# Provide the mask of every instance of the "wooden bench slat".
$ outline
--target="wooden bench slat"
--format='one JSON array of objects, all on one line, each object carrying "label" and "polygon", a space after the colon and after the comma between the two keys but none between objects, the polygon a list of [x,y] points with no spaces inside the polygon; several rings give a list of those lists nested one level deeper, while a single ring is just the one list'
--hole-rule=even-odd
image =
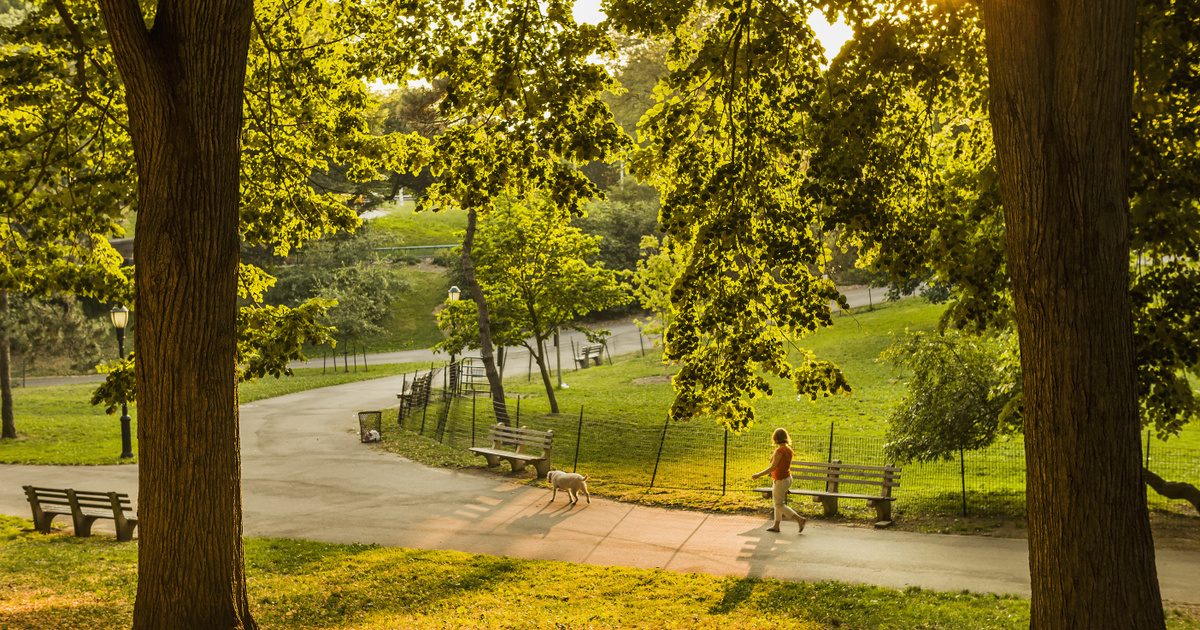
[{"label": "wooden bench slat", "polygon": [[894,466],[879,466],[851,464],[842,464],[827,462],[822,462],[792,461],[792,467],[808,466],[826,469],[855,470],[880,471],[889,471],[900,472],[903,468]]},{"label": "wooden bench slat", "polygon": [[886,487],[898,487],[901,485],[899,481],[884,481],[860,479],[846,477],[834,478],[823,476],[803,476],[793,475],[791,479],[796,480],[814,481],[831,483],[868,485]]},{"label": "wooden bench slat", "polygon": [[865,479],[879,481],[889,481],[901,479],[901,475],[890,473],[872,473],[840,472],[832,471],[830,472],[818,471],[811,469],[797,469],[793,468],[791,471],[793,478],[808,477],[813,477],[837,479]]},{"label": "wooden bench slat", "polygon": [[514,458],[529,461],[534,461],[544,459],[544,456],[538,455],[534,455],[503,450],[479,447],[472,447],[467,450],[477,453],[482,454],[486,453],[495,455],[506,458]]},{"label": "wooden bench slat", "polygon": [[799,494],[808,496],[846,498],[874,501],[894,501],[896,497],[885,497],[876,495],[872,495],[845,493],[835,493],[800,489],[802,490],[790,490],[789,494]]},{"label": "wooden bench slat", "polygon": [[502,425],[498,427],[492,427],[492,431],[496,433],[507,433],[523,435],[531,435],[544,436],[548,434],[548,432],[529,428],[527,427],[513,427]]}]

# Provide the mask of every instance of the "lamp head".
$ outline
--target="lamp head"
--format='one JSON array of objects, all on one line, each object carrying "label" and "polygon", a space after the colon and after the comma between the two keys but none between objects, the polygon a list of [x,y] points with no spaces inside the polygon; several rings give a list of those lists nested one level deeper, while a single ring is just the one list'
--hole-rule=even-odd
[{"label": "lamp head", "polygon": [[115,307],[110,311],[110,317],[113,324],[116,329],[121,330],[125,329],[128,323],[129,311],[124,305]]},{"label": "lamp head", "polygon": [[448,292],[448,300],[453,302],[459,300],[461,291],[457,286],[451,286]]}]

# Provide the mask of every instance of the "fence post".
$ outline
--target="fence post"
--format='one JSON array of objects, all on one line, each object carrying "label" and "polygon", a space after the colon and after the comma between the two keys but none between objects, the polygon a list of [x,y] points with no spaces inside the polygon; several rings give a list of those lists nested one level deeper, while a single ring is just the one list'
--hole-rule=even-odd
[{"label": "fence post", "polygon": [[832,457],[834,434],[834,421],[831,421],[830,426],[830,431],[828,449],[828,455],[827,462],[832,463]]},{"label": "fence post", "polygon": [[576,472],[579,456],[584,410],[583,406],[581,405],[577,427],[577,438],[575,448],[574,462],[573,464],[572,473]]},{"label": "fence post", "polygon": [[473,394],[471,398],[472,402],[472,407],[471,409],[472,413],[471,420],[472,418],[471,431],[471,444],[473,448],[476,444],[476,396]]},{"label": "fence post", "polygon": [[723,466],[722,481],[722,495],[726,495],[727,483],[728,448],[728,440],[729,434],[728,427],[725,427],[724,436]]},{"label": "fence post", "polygon": [[433,369],[431,363],[431,368],[428,375],[429,377],[423,392],[422,395],[422,418],[420,430],[419,434],[424,435],[424,430],[426,422],[427,411],[428,407],[432,384]]},{"label": "fence post", "polygon": [[406,392],[408,388],[407,375],[406,373],[402,375],[402,386],[400,394],[398,397],[399,401],[398,414],[398,425],[403,429],[403,422],[406,410]]},{"label": "fence post", "polygon": [[964,517],[968,515],[967,504],[967,500],[965,480],[965,462],[964,451],[962,447],[960,447],[960,473],[962,493],[962,514]]},{"label": "fence post", "polygon": [[662,434],[660,438],[660,444],[657,452],[656,459],[650,483],[647,489],[648,493],[653,487],[655,482],[664,443],[669,421],[669,413],[667,419],[664,423]]}]

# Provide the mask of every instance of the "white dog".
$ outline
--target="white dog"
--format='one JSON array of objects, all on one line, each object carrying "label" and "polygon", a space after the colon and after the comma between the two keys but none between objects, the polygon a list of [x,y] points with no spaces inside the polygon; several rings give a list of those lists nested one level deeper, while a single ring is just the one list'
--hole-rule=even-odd
[{"label": "white dog", "polygon": [[569,473],[553,470],[547,473],[547,481],[551,486],[553,490],[551,502],[555,500],[557,492],[560,488],[565,490],[569,496],[571,505],[577,503],[578,499],[578,493],[582,492],[590,505],[590,495],[587,488],[587,476],[575,473]]}]

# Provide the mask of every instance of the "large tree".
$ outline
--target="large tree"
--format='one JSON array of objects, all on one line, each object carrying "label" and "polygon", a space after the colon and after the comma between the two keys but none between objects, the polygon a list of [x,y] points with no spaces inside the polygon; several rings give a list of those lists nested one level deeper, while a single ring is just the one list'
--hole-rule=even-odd
[{"label": "large tree", "polygon": [[[1128,157],[1136,3],[1034,2],[931,3],[902,0],[886,3],[826,2],[812,4],[765,1],[730,3],[614,2],[610,15],[631,28],[675,34],[670,74],[660,89],[660,106],[642,122],[653,141],[642,164],[664,175],[664,225],[672,237],[694,242],[691,259],[672,293],[681,316],[668,334],[668,357],[682,361],[674,415],[683,418],[710,410],[740,426],[753,415],[747,401],[763,391],[757,369],[787,373],[783,352],[790,332],[822,322],[824,315],[796,309],[820,285],[801,272],[789,279],[780,272],[798,264],[820,269],[819,251],[802,258],[769,245],[772,237],[802,245],[813,241],[793,236],[819,225],[816,211],[773,217],[771,203],[736,197],[769,175],[766,166],[812,156],[810,140],[835,127],[841,110],[822,107],[821,85],[799,71],[813,55],[812,37],[801,22],[814,7],[847,15],[859,35],[884,36],[877,60],[898,61],[895,74],[848,86],[847,95],[871,102],[897,78],[957,85],[958,92],[901,92],[888,104],[913,99],[909,120],[925,122],[897,133],[877,158],[845,171],[848,177],[908,188],[906,218],[920,218],[925,199],[940,198],[934,161],[916,160],[929,171],[903,167],[940,132],[937,100],[983,95],[996,147],[996,169],[1004,229],[984,232],[998,248],[960,249],[971,260],[1004,251],[984,273],[1011,279],[1025,376],[1031,558],[1035,626],[1084,625],[1150,627],[1163,625],[1138,459],[1138,394],[1129,296]],[[871,212],[870,200],[887,193],[868,189],[832,209],[852,228],[863,228]],[[956,81],[963,53],[983,69],[974,85]],[[987,50],[973,57],[974,42],[959,35],[986,32]],[[750,313],[747,330],[726,332],[733,314]],[[988,200],[977,196],[956,200],[987,215]],[[688,143],[721,152],[715,159],[697,160]],[[873,177],[881,166],[908,178],[897,182]],[[742,351],[711,351],[740,334]],[[869,118],[905,112],[883,106],[862,112]],[[891,223],[889,235],[898,243],[907,236],[903,224]],[[710,240],[727,245],[724,256],[708,254]],[[925,64],[905,51],[916,51],[941,63]],[[785,137],[780,121],[794,121],[796,132]],[[755,110],[762,101],[777,107],[770,113]],[[1029,400],[1031,381],[1037,381],[1036,404]],[[807,187],[812,205],[826,200]],[[831,179],[830,173],[812,170],[809,177]],[[838,167],[813,160],[809,169]],[[775,282],[788,301],[773,297]],[[768,189],[787,189],[780,180]]]},{"label": "large tree", "polygon": [[[460,209],[468,214],[460,261],[468,295],[475,302],[481,354],[496,414],[506,418],[503,384],[495,364],[490,307],[477,277],[474,249],[479,224],[500,200],[523,201],[543,194],[557,206],[573,214],[581,214],[584,202],[599,195],[599,189],[580,172],[578,165],[611,156],[629,142],[600,96],[613,83],[610,75],[594,58],[609,53],[612,47],[602,27],[574,23],[570,0],[552,0],[544,3],[521,0],[479,1],[447,4],[447,12],[434,20],[403,21],[383,14],[380,21],[396,25],[398,35],[423,37],[431,42],[416,66],[417,73],[445,91],[438,108],[448,127],[431,142],[431,172],[435,179],[418,205],[418,211]],[[397,82],[411,77],[413,65],[401,60],[409,55],[404,37],[383,35],[369,41],[387,71],[380,75]]]},{"label": "large tree", "polygon": [[[253,627],[248,608],[242,559],[236,380],[253,375],[286,372],[286,359],[306,339],[321,339],[325,331],[313,323],[329,304],[318,300],[294,309],[258,305],[271,277],[238,261],[239,241],[270,248],[281,255],[309,239],[357,225],[357,218],[341,196],[316,190],[309,177],[338,165],[354,178],[369,179],[379,164],[397,168],[420,142],[370,136],[364,116],[367,98],[349,32],[349,5],[312,0],[297,2],[196,2],[103,0],[100,13],[71,0],[36,3],[10,33],[19,68],[43,67],[65,74],[65,90],[54,91],[42,72],[4,86],[4,100],[47,101],[46,95],[61,95],[62,110],[26,123],[34,142],[86,131],[80,150],[68,151],[65,171],[48,170],[56,161],[32,160],[29,190],[42,195],[46,226],[55,217],[110,217],[92,221],[112,233],[112,216],[132,206],[136,209],[136,312],[139,336],[136,387],[139,397],[139,511],[142,521],[135,627]],[[130,360],[117,362],[95,400],[112,404],[133,397]],[[100,188],[105,195],[89,196],[87,185],[106,179],[61,176],[57,173],[128,173],[136,166],[136,201],[127,186]],[[87,213],[61,207],[64,200],[88,199],[101,210]],[[104,263],[113,251],[93,246]],[[92,264],[93,277],[108,267]],[[108,291],[107,299],[120,299],[120,291]]]},{"label": "large tree", "polygon": [[241,504],[236,385],[231,369],[235,354],[236,295],[239,252],[240,150],[245,76],[253,8],[248,0],[158,4],[151,29],[137,1],[102,0],[101,5],[114,56],[125,84],[138,180],[138,229],[135,247],[139,352],[136,375],[139,395],[139,513],[141,521],[138,591],[134,613],[134,627],[254,627],[247,601],[241,535]]},{"label": "large tree", "polygon": [[[578,330],[594,340],[602,333],[582,326],[576,321],[589,314],[626,303],[629,299],[616,272],[595,261],[599,252],[599,238],[587,235],[569,223],[571,215],[540,198],[527,203],[498,203],[479,226],[477,251],[479,283],[490,307],[493,331],[505,345],[524,346],[537,362],[552,413],[560,413],[545,344],[562,329]],[[455,353],[465,345],[478,345],[478,330],[466,320],[477,320],[474,302],[457,302],[439,314],[439,324],[449,336],[442,346]]]},{"label": "large tree", "polygon": [[1136,2],[1128,0],[1098,4],[1079,0],[1062,2],[984,3],[992,118],[1005,219],[1007,250],[1022,357],[1031,579],[1034,594],[1031,622],[1038,627],[1091,626],[1146,628],[1164,626],[1140,461],[1137,382],[1129,292],[1129,154]]}]

